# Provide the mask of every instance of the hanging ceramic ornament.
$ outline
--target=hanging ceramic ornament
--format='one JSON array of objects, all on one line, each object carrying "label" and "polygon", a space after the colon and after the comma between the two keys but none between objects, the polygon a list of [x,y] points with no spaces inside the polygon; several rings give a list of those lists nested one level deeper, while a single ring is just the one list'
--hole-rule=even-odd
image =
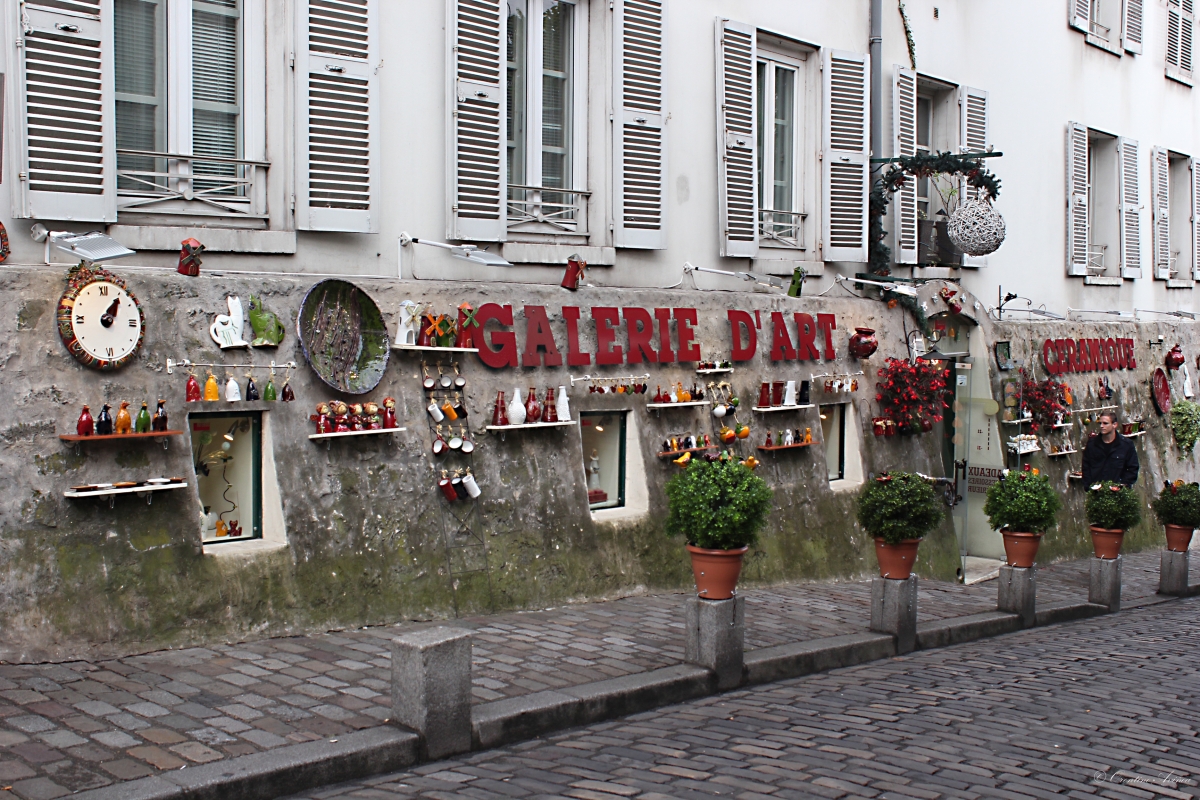
[{"label": "hanging ceramic ornament", "polygon": [[227,381],[225,391],[226,397],[226,401],[231,402],[237,402],[242,400],[241,390],[237,383],[236,379],[231,375]]},{"label": "hanging ceramic ornament", "polygon": [[118,434],[127,434],[131,432],[132,428],[132,418],[128,410],[128,401],[121,401],[117,415],[115,425],[115,432]]},{"label": "hanging ceramic ornament", "polygon": [[134,429],[136,433],[148,433],[151,429],[151,418],[148,409],[148,403],[143,401],[134,423]]},{"label": "hanging ceramic ornament", "polygon": [[227,303],[229,310],[229,315],[217,315],[210,328],[210,335],[221,349],[225,349],[250,346],[243,338],[245,322],[241,300],[235,296],[227,296]]},{"label": "hanging ceramic ornament", "polygon": [[521,398],[519,388],[514,388],[513,396],[507,408],[508,424],[513,425],[520,425],[525,423],[526,419],[526,411],[524,403]]},{"label": "hanging ceramic ornament", "polygon": [[280,398],[282,402],[292,402],[295,398],[292,388],[290,386],[290,368],[288,372],[285,376],[285,381],[280,393]]},{"label": "hanging ceramic ornament", "polygon": [[111,406],[105,403],[95,421],[95,435],[111,435],[113,432],[113,421],[110,412]]},{"label": "hanging ceramic ornament", "polygon": [[189,374],[185,389],[185,398],[186,402],[197,402],[201,400],[201,388],[194,373]]},{"label": "hanging ceramic ornament", "polygon": [[261,299],[250,294],[249,303],[249,317],[254,337],[250,343],[252,347],[277,347],[283,340],[285,333],[285,328],[274,313],[266,310]]},{"label": "hanging ceramic ornament", "polygon": [[267,402],[273,402],[277,400],[277,390],[273,381],[273,377],[269,377],[268,382],[263,391],[262,399]]},{"label": "hanging ceramic ornament", "polygon": [[210,372],[206,380],[204,388],[204,401],[219,401],[219,387],[215,376]]},{"label": "hanging ceramic ornament", "polygon": [[565,385],[559,385],[557,397],[555,402],[556,410],[559,421],[566,422],[572,421],[570,410],[569,400]]},{"label": "hanging ceramic ornament", "polygon": [[88,405],[84,405],[77,421],[77,435],[82,436],[90,436],[94,434],[94,421]]},{"label": "hanging ceramic ornament", "polygon": [[165,400],[159,399],[157,404],[157,408],[152,421],[152,430],[158,432],[164,432],[168,430],[168,415],[165,409]]},{"label": "hanging ceramic ornament", "polygon": [[260,400],[260,394],[251,374],[247,373],[247,382],[245,396],[246,401],[255,401]]}]

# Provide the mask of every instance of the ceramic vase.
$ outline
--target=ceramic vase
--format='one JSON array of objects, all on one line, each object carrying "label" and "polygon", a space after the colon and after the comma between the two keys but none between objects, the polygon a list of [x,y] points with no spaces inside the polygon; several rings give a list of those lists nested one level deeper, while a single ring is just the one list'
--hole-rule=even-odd
[{"label": "ceramic vase", "polygon": [[877,350],[878,343],[873,329],[859,327],[849,340],[849,350],[851,355],[856,358],[863,359],[867,358]]},{"label": "ceramic vase", "polygon": [[503,426],[509,424],[504,397],[504,392],[499,390],[494,407],[492,421],[492,426]]},{"label": "ceramic vase", "polygon": [[797,396],[796,383],[793,379],[786,382],[784,393],[783,402],[783,406],[792,406],[797,405]]},{"label": "ceramic vase", "polygon": [[552,388],[548,388],[546,394],[545,400],[543,404],[543,421],[549,423],[558,422],[558,417]]},{"label": "ceramic vase", "polygon": [[535,387],[529,387],[525,407],[526,417],[525,421],[528,423],[534,423],[540,421],[542,412],[542,407],[537,399]]},{"label": "ceramic vase", "polygon": [[518,388],[514,388],[513,396],[507,407],[508,424],[513,425],[520,425],[526,423],[526,409]]},{"label": "ceramic vase", "polygon": [[558,393],[556,401],[556,412],[559,420],[563,422],[568,422],[572,420],[570,412],[569,400],[565,385],[558,386]]}]

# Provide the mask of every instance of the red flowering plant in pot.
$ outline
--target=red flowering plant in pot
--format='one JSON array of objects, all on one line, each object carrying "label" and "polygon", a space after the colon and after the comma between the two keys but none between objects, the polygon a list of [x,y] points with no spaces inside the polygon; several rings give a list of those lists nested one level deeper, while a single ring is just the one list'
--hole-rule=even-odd
[{"label": "red flowering plant in pot", "polygon": [[1056,524],[1056,516],[1061,506],[1061,500],[1049,480],[1036,469],[1026,464],[1021,471],[1004,471],[1000,480],[989,488],[984,508],[992,526],[1002,533],[1008,565],[1016,567],[1028,568],[1033,566],[1042,535]]},{"label": "red flowering plant in pot", "polygon": [[932,431],[933,424],[943,420],[943,412],[949,405],[950,388],[948,378],[950,369],[941,363],[920,358],[910,362],[889,357],[885,366],[879,369],[875,400],[880,404],[880,416],[894,423],[896,432],[914,434]]},{"label": "red flowering plant in pot", "polygon": [[943,520],[944,514],[940,499],[929,481],[916,473],[894,472],[881,475],[864,486],[857,499],[857,518],[859,523],[874,540],[882,578],[907,579],[911,574],[920,540]]},{"label": "red flowering plant in pot", "polygon": [[[1069,393],[1068,387],[1052,378],[1039,382],[1025,378],[1023,388],[1023,408],[1028,411],[1032,419],[1031,430],[1036,432],[1042,427],[1049,428],[1066,420],[1069,414],[1067,397]],[[1024,369],[1020,372],[1024,377]]]},{"label": "red flowering plant in pot", "polygon": [[1119,483],[1107,481],[1091,485],[1085,504],[1085,510],[1093,541],[1094,551],[1097,558],[1114,559],[1119,556],[1125,531],[1139,523],[1141,519],[1141,499],[1132,488]]},{"label": "red flowering plant in pot", "polygon": [[1200,526],[1200,484],[1195,483],[1187,484],[1180,480],[1173,482],[1165,482],[1160,494],[1151,504],[1160,523],[1164,525],[1168,550],[1176,552],[1187,552],[1194,530]]},{"label": "red flowering plant in pot", "polygon": [[686,468],[668,481],[665,487],[669,508],[666,530],[669,535],[684,535],[691,558],[698,595],[703,599],[722,600],[733,596],[745,553],[755,541],[772,507],[773,492],[762,478],[755,475],[752,469],[732,459],[722,460],[692,459]]}]

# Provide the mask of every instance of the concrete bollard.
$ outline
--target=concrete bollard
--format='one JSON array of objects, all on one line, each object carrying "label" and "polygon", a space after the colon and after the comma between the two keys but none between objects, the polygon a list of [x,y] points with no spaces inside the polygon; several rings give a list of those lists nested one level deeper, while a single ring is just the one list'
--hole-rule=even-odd
[{"label": "concrete bollard", "polygon": [[1004,612],[1017,614],[1021,617],[1022,627],[1028,628],[1036,625],[1036,567],[1022,568],[1006,565],[1000,567],[998,582],[998,595],[997,610]]},{"label": "concrete bollard", "polygon": [[904,580],[876,577],[872,582],[871,630],[895,635],[897,654],[903,654],[916,650],[918,579],[915,574]]},{"label": "concrete bollard", "polygon": [[470,631],[440,626],[406,634],[392,640],[392,721],[416,731],[421,737],[421,756],[423,760],[434,760],[469,751],[472,745],[471,710],[472,693],[471,678],[472,647]]},{"label": "concrete bollard", "polygon": [[745,598],[738,596],[724,600],[707,600],[692,595],[686,602],[686,622],[685,661],[711,670],[716,674],[718,690],[733,689],[741,684],[744,658]]},{"label": "concrete bollard", "polygon": [[1121,555],[1114,559],[1104,559],[1093,557],[1090,566],[1089,602],[1107,607],[1110,613],[1115,613],[1120,610],[1121,600]]},{"label": "concrete bollard", "polygon": [[1160,583],[1158,593],[1167,595],[1184,596],[1189,595],[1189,553],[1165,550],[1161,551],[1160,569]]}]

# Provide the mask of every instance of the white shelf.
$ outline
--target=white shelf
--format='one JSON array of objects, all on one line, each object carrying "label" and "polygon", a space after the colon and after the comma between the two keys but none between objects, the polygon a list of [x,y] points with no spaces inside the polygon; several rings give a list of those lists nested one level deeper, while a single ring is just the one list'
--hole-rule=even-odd
[{"label": "white shelf", "polygon": [[1119,407],[1116,405],[1106,405],[1097,407],[1080,409],[1071,409],[1072,413],[1076,414],[1081,413],[1109,410],[1115,410]]},{"label": "white shelf", "polygon": [[1140,431],[1128,434],[1122,434],[1127,438],[1134,438],[1142,436],[1148,432],[1143,430],[1144,431]]},{"label": "white shelf", "polygon": [[387,428],[371,430],[353,431],[311,434],[307,437],[311,440],[328,439],[342,437],[348,437],[368,435],[387,434],[407,431],[407,427],[400,427],[396,428]]},{"label": "white shelf", "polygon": [[1055,457],[1067,455],[1078,452],[1075,448],[1070,450],[1062,450],[1055,452],[1051,452],[1047,451],[1047,455],[1050,457]]},{"label": "white shelf", "polygon": [[1023,418],[1019,420],[1002,420],[1002,423],[1006,425],[1019,425],[1033,422],[1033,418]]},{"label": "white shelf", "polygon": [[731,367],[727,368],[722,368],[700,369],[695,370],[696,374],[721,374],[734,372],[734,368]]},{"label": "white shelf", "polygon": [[1068,428],[1073,427],[1073,423],[1063,423],[1059,424],[1055,424],[1050,427],[1054,429]]},{"label": "white shelf", "polygon": [[762,407],[756,406],[752,407],[752,411],[766,413],[770,412],[791,411],[814,408],[815,404],[805,404],[801,405],[776,406],[766,407]]},{"label": "white shelf", "polygon": [[398,345],[393,345],[393,350],[410,351],[428,351],[470,353],[479,353],[479,348],[445,347],[406,345]]},{"label": "white shelf", "polygon": [[1040,452],[1042,449],[1039,444],[1031,447],[1020,448],[1009,446],[1008,450],[1011,453],[1019,455],[1026,455],[1037,452]]},{"label": "white shelf", "polygon": [[509,430],[562,427],[576,425],[576,420],[570,421],[562,421],[550,423],[541,422],[499,426],[497,425],[487,425],[486,429],[490,431],[497,431],[504,432]]},{"label": "white shelf", "polygon": [[186,488],[189,484],[185,481],[176,483],[158,484],[149,484],[132,487],[112,488],[84,491],[64,490],[64,497],[81,499],[95,497],[108,497],[110,508],[113,507],[116,495],[127,494],[135,494],[139,496],[145,496],[149,505],[154,492]]},{"label": "white shelf", "polygon": [[705,400],[700,401],[675,402],[659,403],[646,403],[646,409],[656,409],[682,407],[694,407],[711,405],[711,401]]}]

